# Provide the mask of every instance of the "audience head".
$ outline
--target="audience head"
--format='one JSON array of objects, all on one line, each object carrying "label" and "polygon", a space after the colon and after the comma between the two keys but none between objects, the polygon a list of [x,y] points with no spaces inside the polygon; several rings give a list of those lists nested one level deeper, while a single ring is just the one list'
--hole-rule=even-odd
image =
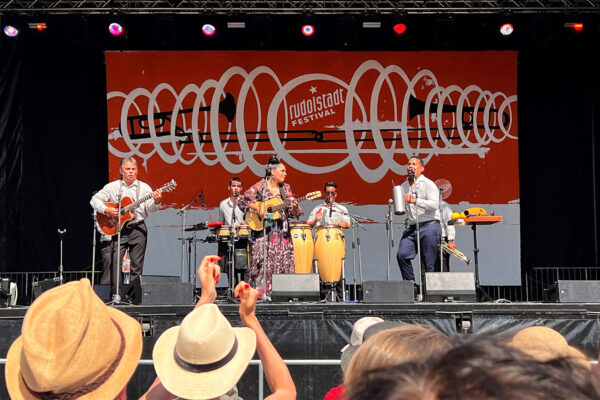
[{"label": "audience head", "polygon": [[540,361],[546,361],[561,357],[568,358],[572,361],[578,363],[586,368],[590,368],[589,362],[584,354],[575,348],[569,345],[565,338],[558,332],[550,328],[542,326],[533,326],[521,330],[514,335],[508,344],[533,358]]},{"label": "audience head", "polygon": [[364,340],[364,332],[371,326],[384,322],[384,320],[378,317],[369,316],[367,317],[362,317],[354,323],[350,339],[350,343],[345,346],[341,351],[342,352],[341,359],[341,367],[344,374],[352,357]]},{"label": "audience head", "polygon": [[452,400],[456,399],[491,400],[523,400],[547,398],[556,399],[600,399],[600,388],[596,379],[588,369],[567,358],[561,357],[543,361],[537,360],[512,347],[485,336],[469,336],[455,339],[455,344],[447,353],[431,357],[424,362],[412,362],[364,371],[363,377],[346,386],[347,400],[369,399],[378,400],[418,400]]},{"label": "audience head", "polygon": [[137,321],[117,309],[106,306],[94,292],[88,279],[68,283],[47,291],[34,301],[25,315],[21,335],[13,343],[8,352],[5,370],[5,380],[11,399],[69,399],[73,398],[90,399],[114,399],[122,392],[136,368],[141,355],[142,345],[141,326]]},{"label": "audience head", "polygon": [[250,328],[233,328],[215,304],[206,304],[197,308],[185,317],[180,326],[170,328],[159,337],[153,349],[153,359],[156,372],[162,384],[170,393],[183,399],[213,399],[225,394],[234,387],[244,372],[256,349],[256,336]]},{"label": "audience head", "polygon": [[[420,324],[404,324],[378,331],[378,324],[369,328],[365,334],[365,341],[358,349],[352,358],[345,374],[344,380],[345,384],[350,384],[356,380],[360,380],[366,370],[395,365],[404,362],[425,360],[431,356],[438,356],[449,350],[451,346],[448,337],[435,328]],[[367,337],[367,333],[372,330],[377,333]]]}]

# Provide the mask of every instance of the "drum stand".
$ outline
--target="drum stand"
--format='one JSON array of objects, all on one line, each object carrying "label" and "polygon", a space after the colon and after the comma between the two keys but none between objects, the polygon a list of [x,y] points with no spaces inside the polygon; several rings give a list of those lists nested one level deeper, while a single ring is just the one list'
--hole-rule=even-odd
[{"label": "drum stand", "polygon": [[235,269],[235,258],[234,260],[235,252],[235,244],[236,238],[234,234],[235,228],[231,225],[229,239],[227,244],[228,248],[227,252],[228,254],[228,259],[227,263],[229,279],[229,287],[227,290],[227,299],[232,302],[234,301]]}]

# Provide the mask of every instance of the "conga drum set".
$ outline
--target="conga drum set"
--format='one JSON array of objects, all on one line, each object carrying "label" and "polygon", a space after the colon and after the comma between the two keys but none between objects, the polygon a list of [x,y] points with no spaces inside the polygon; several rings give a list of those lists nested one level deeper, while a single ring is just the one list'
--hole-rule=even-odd
[{"label": "conga drum set", "polygon": [[326,298],[337,301],[337,295],[336,290],[338,283],[343,277],[345,254],[345,241],[342,228],[332,225],[320,226],[316,228],[314,239],[310,225],[303,223],[290,223],[290,232],[294,248],[295,266],[295,271],[297,274],[304,273],[311,273],[313,269],[313,264],[316,262],[315,268],[319,275],[321,281],[329,290]]}]

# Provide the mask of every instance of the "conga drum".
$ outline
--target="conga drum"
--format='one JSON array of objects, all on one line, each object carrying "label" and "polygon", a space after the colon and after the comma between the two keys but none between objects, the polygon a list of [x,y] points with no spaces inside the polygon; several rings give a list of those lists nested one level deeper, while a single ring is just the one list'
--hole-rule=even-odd
[{"label": "conga drum", "polygon": [[290,224],[290,232],[292,239],[294,249],[295,267],[295,273],[312,273],[312,266],[314,250],[314,243],[311,228],[311,226],[304,223],[294,222]]},{"label": "conga drum", "polygon": [[317,227],[315,237],[315,257],[317,261],[319,275],[322,282],[336,282],[341,279],[342,271],[342,261],[345,256],[345,242],[342,228],[336,226],[329,225]]}]

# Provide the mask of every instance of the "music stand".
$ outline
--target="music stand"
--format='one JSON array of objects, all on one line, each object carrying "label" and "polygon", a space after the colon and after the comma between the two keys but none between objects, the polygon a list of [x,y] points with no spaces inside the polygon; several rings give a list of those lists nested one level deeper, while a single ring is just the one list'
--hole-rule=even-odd
[{"label": "music stand", "polygon": [[502,221],[502,216],[470,216],[468,217],[464,217],[452,219],[448,221],[448,225],[463,226],[470,225],[473,232],[474,250],[473,248],[474,256],[475,286],[476,290],[477,301],[482,301],[482,299],[493,299],[480,287],[479,274],[478,255],[479,251],[477,241],[477,225],[491,225]]}]

